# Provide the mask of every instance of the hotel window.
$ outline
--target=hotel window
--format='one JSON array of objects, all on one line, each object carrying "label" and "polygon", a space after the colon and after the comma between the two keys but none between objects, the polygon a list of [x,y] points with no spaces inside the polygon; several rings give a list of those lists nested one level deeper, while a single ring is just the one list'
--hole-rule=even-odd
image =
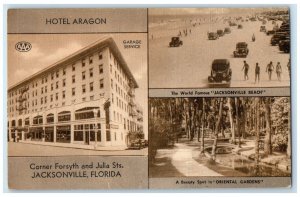
[{"label": "hotel window", "polygon": [[47,76],[45,79],[45,82],[47,82]]},{"label": "hotel window", "polygon": [[47,96],[45,96],[45,105],[47,102]]},{"label": "hotel window", "polygon": [[117,141],[116,132],[114,132],[115,140],[116,141]]},{"label": "hotel window", "polygon": [[75,83],[75,75],[73,75],[72,78],[72,83]]},{"label": "hotel window", "polygon": [[63,71],[63,75],[66,75],[66,68],[64,68]]},{"label": "hotel window", "polygon": [[75,96],[75,88],[72,88],[72,96]]},{"label": "hotel window", "polygon": [[91,55],[89,58],[89,64],[92,64],[93,62],[93,57]]},{"label": "hotel window", "polygon": [[85,80],[85,72],[86,71],[82,72],[82,80]]},{"label": "hotel window", "polygon": [[54,78],[54,73],[51,73],[51,80],[55,79]]},{"label": "hotel window", "polygon": [[104,80],[102,79],[100,79],[100,89],[104,88]]},{"label": "hotel window", "polygon": [[63,87],[67,86],[66,85],[66,79],[63,79]]},{"label": "hotel window", "polygon": [[85,93],[86,91],[86,85],[82,85],[82,93]]},{"label": "hotel window", "polygon": [[58,80],[56,83],[56,89],[60,88],[59,87]]},{"label": "hotel window", "polygon": [[43,94],[43,92],[44,88],[42,86],[41,90],[41,94]]},{"label": "hotel window", "polygon": [[93,91],[93,82],[91,82],[90,85],[90,91]]},{"label": "hotel window", "polygon": [[111,87],[113,90],[113,79],[111,79]]},{"label": "hotel window", "polygon": [[34,106],[34,101],[32,101],[32,106]]},{"label": "hotel window", "polygon": [[53,102],[53,95],[50,95],[50,101]]},{"label": "hotel window", "polygon": [[62,98],[65,99],[65,91],[63,91],[62,94]]},{"label": "hotel window", "polygon": [[110,73],[112,73],[112,65],[110,63]]},{"label": "hotel window", "polygon": [[37,96],[37,91],[36,89],[35,95]]},{"label": "hotel window", "polygon": [[85,67],[85,59],[83,59],[82,62],[82,67]]},{"label": "hotel window", "polygon": [[42,78],[42,85],[44,82],[44,78]]},{"label": "hotel window", "polygon": [[60,77],[59,76],[59,71],[56,71],[56,78]]},{"label": "hotel window", "polygon": [[47,93],[47,86],[45,86],[45,93]]},{"label": "hotel window", "polygon": [[106,141],[111,141],[111,137],[110,130],[106,130]]},{"label": "hotel window", "polygon": [[83,96],[82,101],[85,102],[86,100],[85,96],[84,98]]},{"label": "hotel window", "polygon": [[114,95],[112,93],[112,100],[111,98],[113,104],[114,102]]},{"label": "hotel window", "polygon": [[56,100],[58,100],[58,93],[56,93]]},{"label": "hotel window", "polygon": [[117,80],[117,72],[115,70],[115,77]]},{"label": "hotel window", "polygon": [[91,77],[93,77],[93,68],[89,69],[90,78]]},{"label": "hotel window", "polygon": [[99,60],[103,59],[103,56],[101,52],[99,54]]},{"label": "hotel window", "polygon": [[103,64],[99,65],[99,73],[102,74],[103,72]]},{"label": "hotel window", "polygon": [[75,71],[75,64],[73,64],[72,67],[72,71]]},{"label": "hotel window", "polygon": [[43,96],[41,99],[41,104],[43,104]]},{"label": "hotel window", "polygon": [[51,85],[51,91],[53,91],[53,82]]},{"label": "hotel window", "polygon": [[94,96],[90,96],[90,99],[91,101],[94,100]]}]

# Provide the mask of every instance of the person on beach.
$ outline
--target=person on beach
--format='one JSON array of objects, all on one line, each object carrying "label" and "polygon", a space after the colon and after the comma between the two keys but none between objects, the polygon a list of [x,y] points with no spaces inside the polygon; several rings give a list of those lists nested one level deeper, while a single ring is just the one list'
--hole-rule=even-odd
[{"label": "person on beach", "polygon": [[276,70],[277,78],[280,82],[281,81],[281,77],[282,69],[279,61],[276,66]]},{"label": "person on beach", "polygon": [[258,82],[259,84],[260,76],[260,68],[258,64],[259,63],[256,63],[255,72],[255,83]]},{"label": "person on beach", "polygon": [[288,71],[289,73],[289,77],[291,77],[291,67],[290,58],[287,64]]},{"label": "person on beach", "polygon": [[250,78],[248,76],[249,66],[246,61],[244,61],[244,65],[242,69],[242,72],[244,69],[244,80],[248,80]]},{"label": "person on beach", "polygon": [[272,76],[272,72],[274,68],[273,63],[272,65],[272,61],[269,61],[271,62],[267,65],[266,70],[267,74],[268,72],[269,80],[271,80]]}]

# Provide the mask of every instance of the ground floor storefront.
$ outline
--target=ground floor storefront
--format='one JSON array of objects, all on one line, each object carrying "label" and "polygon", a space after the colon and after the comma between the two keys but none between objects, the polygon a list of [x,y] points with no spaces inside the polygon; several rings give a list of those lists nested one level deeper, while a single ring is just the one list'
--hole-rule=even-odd
[{"label": "ground floor storefront", "polygon": [[8,129],[8,141],[15,142],[19,142],[34,143],[51,145],[51,143],[56,145],[67,146],[71,144],[73,148],[74,147],[91,146],[98,147],[120,146],[127,147],[128,141],[128,134],[125,130],[121,130],[117,125],[112,126],[100,121],[95,122],[89,121],[84,122],[74,122],[59,124],[52,124],[31,126],[21,127],[12,127]]}]

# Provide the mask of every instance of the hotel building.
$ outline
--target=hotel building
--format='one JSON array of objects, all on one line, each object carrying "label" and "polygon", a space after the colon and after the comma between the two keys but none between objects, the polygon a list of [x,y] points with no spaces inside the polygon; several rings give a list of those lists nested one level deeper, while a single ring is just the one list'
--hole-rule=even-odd
[{"label": "hotel building", "polygon": [[121,146],[126,147],[129,142],[129,133],[143,131],[142,124],[143,119],[141,107],[137,107],[135,100],[135,88],[139,88],[134,76],[133,76],[113,39],[109,37],[100,40],[84,48],[14,85],[8,89],[7,105],[8,123],[8,141],[21,141],[31,143],[49,144],[74,147],[82,146],[85,147],[102,147]]}]

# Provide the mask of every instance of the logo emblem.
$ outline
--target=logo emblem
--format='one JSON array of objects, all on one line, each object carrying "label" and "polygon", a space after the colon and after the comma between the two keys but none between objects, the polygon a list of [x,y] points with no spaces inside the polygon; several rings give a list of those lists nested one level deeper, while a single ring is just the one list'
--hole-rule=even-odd
[{"label": "logo emblem", "polygon": [[32,46],[30,43],[25,41],[20,41],[22,42],[18,42],[15,46],[15,49],[20,52],[27,52],[31,50]]}]

